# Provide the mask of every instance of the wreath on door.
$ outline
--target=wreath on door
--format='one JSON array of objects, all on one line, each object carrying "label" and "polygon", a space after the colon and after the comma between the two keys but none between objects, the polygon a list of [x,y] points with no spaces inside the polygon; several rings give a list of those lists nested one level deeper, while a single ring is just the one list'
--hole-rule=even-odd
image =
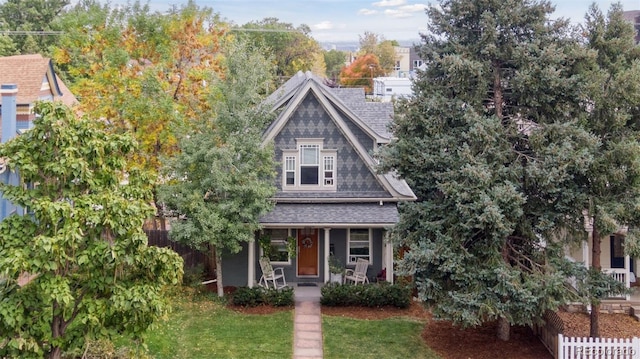
[{"label": "wreath on door", "polygon": [[302,240],[302,247],[305,248],[311,248],[313,244],[313,242],[311,238],[309,237],[307,237]]}]

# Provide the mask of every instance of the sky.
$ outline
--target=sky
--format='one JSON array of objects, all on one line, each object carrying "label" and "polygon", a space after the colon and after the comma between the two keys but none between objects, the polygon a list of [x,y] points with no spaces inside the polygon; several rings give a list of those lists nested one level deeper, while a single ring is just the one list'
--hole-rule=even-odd
[{"label": "sky", "polygon": [[[348,41],[357,42],[359,38],[366,31],[381,35],[386,39],[390,40],[419,42],[419,32],[424,32],[427,19],[424,10],[429,3],[436,4],[435,0],[231,0],[194,0],[198,6],[211,8],[223,18],[238,25],[261,20],[266,17],[277,17],[281,22],[290,23],[297,27],[301,24],[309,25],[312,31],[311,36],[319,42],[339,42]],[[594,1],[605,13],[616,0],[550,0],[557,8],[552,18],[565,17],[575,24],[582,23],[590,4]],[[149,4],[154,10],[165,11],[172,5],[180,5],[188,0],[150,0]],[[640,10],[640,0],[620,0],[624,10]]]}]

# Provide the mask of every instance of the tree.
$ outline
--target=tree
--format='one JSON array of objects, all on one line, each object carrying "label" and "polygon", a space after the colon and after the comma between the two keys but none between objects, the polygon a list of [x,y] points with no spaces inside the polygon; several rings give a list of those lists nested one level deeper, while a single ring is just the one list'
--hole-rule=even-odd
[{"label": "tree", "polygon": [[363,36],[359,36],[360,48],[359,55],[374,54],[378,59],[380,67],[384,70],[384,75],[392,72],[395,66],[397,58],[394,46],[398,46],[396,41],[387,40],[381,35],[366,31]]},{"label": "tree", "polygon": [[[0,17],[6,24],[9,30],[16,31],[39,31],[43,32],[55,30],[51,25],[56,18],[63,13],[64,8],[70,3],[69,0],[7,0],[0,5]],[[14,35],[13,40],[21,54],[37,53],[48,54],[48,47],[56,42],[58,39],[50,34],[45,34],[38,36],[34,36],[30,34]]]},{"label": "tree", "polygon": [[60,22],[67,30],[54,54],[54,60],[71,81],[70,87],[81,100],[80,110],[96,118],[104,118],[110,122],[109,130],[119,133],[131,131],[140,144],[141,152],[132,160],[157,173],[160,166],[159,157],[176,151],[176,132],[183,127],[184,120],[196,121],[198,117],[193,115],[209,109],[209,96],[212,89],[208,84],[221,72],[219,48],[224,36],[223,25],[209,8],[201,9],[191,2],[164,15],[150,12],[148,5],[142,6],[137,2],[118,9],[112,9],[92,0],[87,0],[78,4]]},{"label": "tree", "polygon": [[[0,146],[0,156],[6,160],[8,171],[18,171],[22,180],[19,185],[0,184],[3,197],[28,211],[28,216],[11,215],[0,222],[0,274],[9,279],[1,294],[3,299],[0,303],[0,357],[39,357],[60,358],[63,351],[82,346],[85,340],[103,336],[109,331],[139,335],[168,310],[163,288],[167,285],[176,285],[182,278],[182,260],[176,253],[168,249],[147,246],[147,238],[142,229],[143,220],[152,213],[149,177],[134,168],[127,168],[125,158],[135,151],[135,143],[129,135],[107,135],[96,121],[75,118],[69,109],[58,103],[43,102],[36,105],[34,127],[27,132]],[[124,173],[129,173],[128,183],[123,185]]]},{"label": "tree", "polygon": [[330,50],[324,52],[324,61],[326,65],[327,70],[326,71],[328,76],[332,81],[337,82],[338,77],[342,69],[345,67],[347,55],[345,52],[337,50]]},{"label": "tree", "polygon": [[384,70],[382,69],[376,56],[372,54],[366,54],[358,58],[349,65],[343,68],[340,74],[340,84],[351,87],[364,87],[366,93],[373,93],[373,78],[375,77],[384,75]]},{"label": "tree", "polygon": [[294,75],[299,71],[309,71],[314,67],[319,68],[323,67],[316,62],[323,60],[319,43],[310,36],[311,31],[308,25],[303,24],[297,27],[289,23],[280,22],[277,18],[266,18],[260,21],[255,21],[247,23],[241,26],[239,38],[243,39],[260,48],[264,48],[268,50],[267,56],[273,58],[276,68],[276,72],[277,76],[290,77]]},{"label": "tree", "polygon": [[393,233],[397,246],[407,246],[408,251],[401,263],[401,269],[414,276],[420,298],[432,307],[435,316],[465,326],[474,326],[497,319],[497,337],[503,340],[509,340],[510,324],[531,324],[540,319],[545,310],[555,308],[571,295],[564,285],[567,276],[580,274],[580,268],[564,260],[563,246],[581,239],[574,229],[584,222],[575,205],[586,198],[573,176],[584,175],[592,160],[591,153],[597,148],[598,140],[577,124],[584,114],[580,106],[582,90],[581,77],[573,74],[576,61],[584,53],[569,35],[566,20],[551,21],[546,17],[553,9],[547,1],[500,1],[444,0],[427,11],[430,21],[429,32],[422,37],[420,52],[427,69],[419,75],[414,85],[415,97],[400,103],[392,130],[397,138],[380,154],[384,170],[394,170],[409,182],[419,201],[401,206],[401,218]]},{"label": "tree", "polygon": [[273,151],[273,146],[261,146],[261,132],[272,117],[259,103],[261,98],[259,92],[271,79],[269,62],[263,58],[258,49],[253,49],[247,44],[230,43],[225,54],[227,59],[225,75],[212,85],[217,89],[211,113],[203,114],[209,121],[196,126],[189,134],[180,140],[180,152],[166,162],[164,173],[170,181],[159,188],[159,196],[169,209],[176,211],[182,219],[173,222],[170,234],[172,239],[182,242],[207,254],[210,260],[215,262],[218,295],[223,297],[222,256],[240,251],[242,243],[254,241],[254,232],[260,228],[258,218],[273,208],[272,198],[275,193]]},{"label": "tree", "polygon": [[[597,283],[601,275],[600,251],[602,239],[617,231],[623,226],[628,226],[629,230],[625,237],[625,251],[636,256],[640,253],[640,237],[638,231],[640,216],[638,210],[640,195],[640,144],[640,106],[640,49],[634,45],[634,27],[624,20],[621,5],[612,5],[607,18],[594,4],[589,10],[584,28],[589,55],[583,60],[580,73],[588,81],[584,108],[587,118],[581,124],[598,138],[600,145],[593,154],[594,160],[586,173],[578,178],[587,195],[586,201],[577,203],[578,211],[586,211],[585,215],[593,222],[591,229],[592,245],[591,282]],[[588,293],[591,309],[590,334],[593,338],[599,336],[598,314],[601,300],[608,295],[608,291],[592,289]]]}]

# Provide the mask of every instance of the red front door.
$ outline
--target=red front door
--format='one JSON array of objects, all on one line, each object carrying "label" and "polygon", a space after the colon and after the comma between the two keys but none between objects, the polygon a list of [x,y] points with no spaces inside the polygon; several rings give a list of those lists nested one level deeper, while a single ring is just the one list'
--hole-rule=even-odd
[{"label": "red front door", "polygon": [[297,248],[298,246],[297,263],[298,268],[297,271],[298,276],[318,276],[318,230],[315,228],[298,229]]}]

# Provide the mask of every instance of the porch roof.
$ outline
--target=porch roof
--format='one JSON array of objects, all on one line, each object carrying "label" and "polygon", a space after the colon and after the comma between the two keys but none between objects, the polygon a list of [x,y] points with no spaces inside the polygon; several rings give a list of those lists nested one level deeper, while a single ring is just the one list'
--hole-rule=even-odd
[{"label": "porch roof", "polygon": [[260,222],[265,226],[269,227],[293,225],[339,227],[386,227],[391,226],[398,222],[398,212],[396,203],[385,203],[381,205],[377,202],[373,203],[277,203],[273,211],[260,218]]}]

